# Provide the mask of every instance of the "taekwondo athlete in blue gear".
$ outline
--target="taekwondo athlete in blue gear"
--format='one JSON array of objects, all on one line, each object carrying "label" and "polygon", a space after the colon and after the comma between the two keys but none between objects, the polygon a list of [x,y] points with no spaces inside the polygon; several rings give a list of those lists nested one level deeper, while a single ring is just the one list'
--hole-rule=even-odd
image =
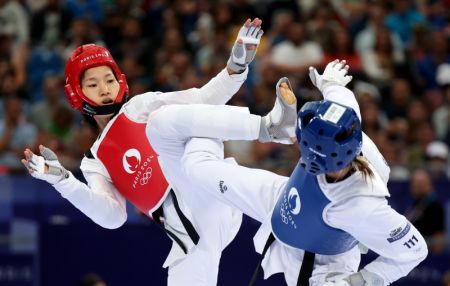
[{"label": "taekwondo athlete in blue gear", "polygon": [[309,102],[304,105],[299,113],[299,127],[296,132],[298,141],[302,156],[277,202],[272,217],[272,226],[275,237],[287,244],[294,247],[325,255],[333,255],[346,252],[359,243],[349,234],[341,230],[331,227],[325,223],[322,216],[325,208],[331,201],[323,194],[318,184],[316,175],[328,172],[335,172],[350,164],[360,152],[362,144],[361,124],[354,110],[330,101],[321,101],[319,102]]},{"label": "taekwondo athlete in blue gear", "polygon": [[[362,133],[359,109],[353,95],[344,101],[334,102],[337,96],[327,96],[331,89],[343,89],[339,87],[326,88],[332,85],[344,86],[352,79],[347,76],[348,67],[344,62],[334,61],[327,66],[322,77],[314,68],[310,69],[311,79],[324,95],[325,101],[305,103],[298,115],[296,135],[301,153],[301,157],[294,171],[277,201],[271,216],[272,232],[276,239],[284,244],[304,251],[297,285],[344,286],[383,286],[388,285],[407,273],[427,256],[427,249],[422,236],[408,221],[387,206],[384,197],[389,195],[386,186],[387,179],[384,170],[380,170],[378,156],[371,154],[362,154],[363,140],[366,141],[365,151],[378,151],[369,138]],[[351,252],[360,241],[366,244],[381,256],[357,272],[335,266],[334,272],[329,270],[324,279],[311,278],[313,270],[317,273],[322,257],[344,256]],[[381,237],[371,236],[367,234],[383,235],[390,227],[380,226],[388,216],[397,224],[401,222],[402,235]],[[339,205],[347,205],[350,213],[337,219],[347,227],[341,227],[331,215],[338,213],[332,209],[340,209]],[[404,243],[410,236],[416,239],[414,245],[416,255],[404,247]],[[394,249],[399,251],[397,255],[404,255],[411,261],[406,263],[408,271],[401,266],[400,259],[395,257]],[[367,196],[373,198],[366,207],[375,210],[363,215],[364,203],[369,203]],[[364,219],[357,218],[358,214],[367,218],[367,226],[362,223]],[[387,270],[388,265],[403,271]],[[359,226],[356,232],[353,223]],[[339,212],[345,213],[343,207]],[[360,208],[360,213],[354,212]]]},{"label": "taekwondo athlete in blue gear", "polygon": [[[422,236],[405,218],[390,207],[386,198],[390,195],[387,186],[389,169],[375,144],[361,130],[361,118],[358,104],[353,93],[345,87],[351,80],[346,62],[337,60],[328,64],[323,74],[319,75],[314,68],[309,69],[312,83],[323,93],[324,101],[305,104],[296,121],[297,125],[288,138],[296,135],[302,154],[299,164],[290,178],[284,177],[262,170],[246,168],[223,158],[223,142],[209,138],[231,139],[217,132],[208,136],[200,136],[194,132],[184,134],[185,150],[181,161],[188,176],[206,191],[223,202],[229,204],[262,223],[254,239],[256,251],[262,254],[262,264],[265,279],[276,273],[283,273],[288,286],[386,286],[406,275],[427,256],[427,246]],[[357,241],[380,255],[360,270],[361,252]],[[235,130],[233,140],[248,140],[246,128],[241,128],[241,138],[237,139],[238,131],[231,124],[222,124],[220,132],[228,134],[230,129]],[[221,183],[227,186],[226,193],[216,190]],[[183,128],[171,128],[180,134]]]}]

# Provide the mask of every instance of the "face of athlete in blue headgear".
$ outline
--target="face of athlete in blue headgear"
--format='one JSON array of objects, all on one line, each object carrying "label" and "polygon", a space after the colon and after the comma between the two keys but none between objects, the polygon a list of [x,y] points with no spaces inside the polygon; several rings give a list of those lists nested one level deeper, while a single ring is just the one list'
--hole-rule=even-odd
[{"label": "face of athlete in blue headgear", "polygon": [[335,172],[349,165],[360,152],[362,144],[362,135],[361,124],[354,110],[348,107],[329,101],[315,101],[306,103],[299,112],[298,117],[297,139],[301,152],[301,164],[307,172],[314,175]]}]

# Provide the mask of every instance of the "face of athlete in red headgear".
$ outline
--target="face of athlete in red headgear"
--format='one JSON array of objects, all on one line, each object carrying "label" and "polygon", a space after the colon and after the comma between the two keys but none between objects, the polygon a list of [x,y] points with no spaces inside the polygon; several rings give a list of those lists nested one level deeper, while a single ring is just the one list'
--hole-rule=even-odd
[{"label": "face of athlete in red headgear", "polygon": [[106,48],[92,44],[88,44],[79,47],[75,49],[67,63],[65,71],[66,79],[65,94],[72,108],[77,109],[89,116],[115,114],[128,98],[128,88],[125,76],[121,72],[119,68],[109,52]]},{"label": "face of athlete in red headgear", "polygon": [[81,78],[81,88],[84,95],[90,100],[99,106],[114,103],[116,99],[119,92],[120,86],[111,69],[109,66],[101,66],[97,67],[91,68],[85,71]]}]

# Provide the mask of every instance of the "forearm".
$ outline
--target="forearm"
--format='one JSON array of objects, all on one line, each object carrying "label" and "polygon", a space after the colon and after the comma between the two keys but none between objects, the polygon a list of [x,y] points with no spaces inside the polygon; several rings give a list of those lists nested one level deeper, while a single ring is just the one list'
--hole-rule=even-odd
[{"label": "forearm", "polygon": [[371,216],[366,218],[366,232],[360,235],[354,235],[358,240],[380,256],[365,267],[367,271],[374,273],[383,278],[385,286],[405,276],[427,257],[428,251],[426,243],[423,237],[415,227],[403,216],[392,210],[387,204],[375,209]]},{"label": "forearm", "polygon": [[[121,202],[120,198],[116,198],[111,194],[102,190],[98,190],[91,188],[77,179],[71,174],[70,174],[69,178],[65,179],[54,185],[55,189],[66,199],[78,209],[96,223],[105,228],[112,229],[120,227],[126,221],[127,215],[126,216],[125,201]],[[104,188],[108,188],[106,184]]]},{"label": "forearm", "polygon": [[337,85],[333,85],[324,89],[323,94],[324,99],[326,100],[335,102],[351,108],[354,109],[360,119],[361,119],[361,117],[359,105],[357,101],[353,92],[349,89],[343,86]]},{"label": "forearm", "polygon": [[[380,256],[365,267],[367,271],[374,273],[383,278],[385,285],[388,285],[407,275],[411,271],[422,261],[426,258],[428,251],[427,246],[424,239],[414,226],[407,221],[406,224],[403,228],[398,228],[395,235],[391,230],[391,236],[379,237],[380,244],[369,248],[375,252],[380,254]],[[381,246],[382,240],[388,241],[388,245]]]},{"label": "forearm", "polygon": [[366,266],[364,269],[372,273],[374,273],[383,278],[384,282],[384,285],[389,285],[392,283],[405,276],[421,262],[425,259],[426,253],[421,252],[414,260],[405,261],[399,262],[401,261],[386,258],[381,256],[376,259]]},{"label": "forearm", "polygon": [[225,104],[240,88],[247,77],[248,69],[246,69],[243,73],[239,74],[229,74],[228,69],[224,69],[201,88],[197,90],[197,94],[201,97],[201,103],[218,105],[221,104]]}]

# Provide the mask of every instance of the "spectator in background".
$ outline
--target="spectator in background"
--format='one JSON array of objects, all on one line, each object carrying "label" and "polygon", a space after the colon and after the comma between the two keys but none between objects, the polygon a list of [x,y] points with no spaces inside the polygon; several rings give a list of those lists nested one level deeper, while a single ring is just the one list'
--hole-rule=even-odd
[{"label": "spectator in background", "polygon": [[381,87],[387,86],[395,75],[396,67],[402,65],[405,59],[403,52],[394,48],[389,30],[384,27],[378,27],[375,32],[375,42],[373,50],[369,50],[362,54],[362,63],[364,71],[371,81]]},{"label": "spectator in background", "polygon": [[400,78],[395,78],[392,82],[388,98],[384,98],[382,107],[386,112],[386,114],[389,119],[400,118],[404,118],[406,117],[409,104],[413,96],[411,92],[411,87],[408,81]]},{"label": "spectator in background", "polygon": [[414,136],[412,143],[408,146],[407,150],[408,154],[408,167],[411,169],[417,168],[425,164],[427,146],[436,139],[435,133],[431,123],[427,120],[416,125],[410,125],[409,128],[414,132],[410,135]]},{"label": "spectator in background", "polygon": [[447,181],[449,177],[449,166],[448,162],[449,156],[449,150],[448,146],[444,143],[440,141],[434,141],[429,143],[426,149],[426,167],[432,177],[433,181],[440,181],[442,180]]},{"label": "spectator in background", "polygon": [[72,21],[72,15],[70,11],[65,8],[61,0],[48,0],[46,5],[41,10],[34,14],[31,20],[31,38],[34,46],[44,46],[50,48],[55,47],[66,34]]},{"label": "spectator in background", "polygon": [[407,135],[405,139],[407,144],[409,145],[413,144],[416,140],[417,136],[417,128],[421,123],[429,121],[430,113],[427,106],[424,103],[424,102],[418,99],[413,99],[408,106],[406,117],[408,124],[408,130]]},{"label": "spectator in background", "polygon": [[103,41],[97,38],[97,34],[98,30],[95,24],[91,20],[82,18],[75,18],[70,24],[70,28],[64,38],[65,38],[62,50],[61,52],[63,60],[66,61],[70,58],[71,52],[77,47],[84,44],[90,43],[94,43],[100,45],[104,45]]},{"label": "spectator in background", "polygon": [[272,23],[273,23],[271,28],[268,32],[266,37],[270,43],[271,46],[275,46],[282,42],[288,40],[289,36],[289,31],[291,27],[294,23],[295,19],[293,11],[281,9],[276,12],[272,13]]},{"label": "spectator in background", "polygon": [[407,131],[408,133],[408,123],[404,118],[398,117],[388,121],[383,136],[379,136],[376,142],[389,165],[391,169],[390,176],[390,180],[401,181],[407,181],[410,176],[410,172],[407,166],[407,154],[406,150],[407,146],[405,142]]},{"label": "spectator in background", "polygon": [[416,62],[416,67],[419,79],[422,86],[426,89],[435,89],[439,87],[436,80],[437,76],[437,70],[440,65],[445,63],[450,64],[450,55],[448,49],[447,38],[445,32],[442,30],[435,30],[427,34],[427,52],[424,57]]},{"label": "spectator in background", "polygon": [[[311,37],[311,40],[319,44],[323,49],[332,48],[329,46],[335,44],[333,39],[335,31],[340,28],[340,23],[336,21],[333,17],[333,12],[328,5],[317,5],[312,12],[311,15],[306,24],[306,29],[308,33]],[[330,61],[324,60],[323,67]],[[353,70],[354,66],[349,63]],[[335,59],[340,57],[332,58],[331,61]],[[349,62],[347,58],[345,58],[347,62]]]},{"label": "spectator in background", "polygon": [[325,50],[325,56],[321,65],[324,66],[335,59],[345,59],[347,63],[352,69],[352,76],[361,76],[362,70],[362,64],[361,59],[359,54],[354,52],[352,40],[347,30],[339,26],[338,26],[333,29],[331,34],[330,41]]},{"label": "spectator in background", "polygon": [[430,26],[434,28],[443,29],[447,27],[449,23],[448,22],[448,9],[450,5],[450,2],[446,1],[438,0],[427,0],[423,2],[418,1],[418,5],[422,4],[420,8],[422,14],[426,16]]},{"label": "spectator in background", "polygon": [[232,21],[232,13],[231,7],[229,3],[224,1],[218,1],[218,2],[212,9],[212,16],[215,22],[215,25],[216,29],[221,30],[225,30],[229,29],[230,24]]},{"label": "spectator in background", "polygon": [[288,39],[274,46],[272,51],[271,58],[275,68],[282,74],[296,76],[299,74],[306,73],[309,66],[316,66],[321,64],[324,56],[323,51],[320,45],[314,42],[307,40],[307,36],[304,25],[299,22],[294,22],[289,28],[287,38]]},{"label": "spectator in background", "polygon": [[38,102],[44,98],[43,91],[43,83],[45,78],[49,76],[53,76],[58,75],[62,73],[63,66],[63,62],[60,54],[56,51],[51,49],[41,48],[37,48],[32,51],[29,59],[27,75],[28,79],[27,84],[28,89],[30,92],[29,96],[32,102]]},{"label": "spectator in background", "polygon": [[102,1],[96,0],[65,0],[65,5],[67,9],[71,12],[74,18],[81,18],[88,19],[98,24],[103,21],[103,10],[101,6]]},{"label": "spectator in background", "polygon": [[232,24],[238,26],[240,26],[242,19],[253,18],[257,16],[255,5],[252,4],[251,1],[245,0],[231,0],[230,3],[230,8],[232,12],[231,17],[232,15]]},{"label": "spectator in background", "polygon": [[156,51],[155,60],[155,71],[159,71],[155,75],[155,79],[156,89],[162,91],[172,91],[177,89],[176,82],[173,81],[172,76],[175,72],[172,64],[172,59],[177,55],[181,53],[186,53],[184,49],[185,45],[184,40],[179,30],[175,28],[171,28],[165,32],[163,42],[161,48]]},{"label": "spectator in background", "polygon": [[420,26],[426,26],[427,24],[426,18],[419,12],[415,9],[413,5],[414,1],[410,0],[394,0],[390,1],[393,5],[393,10],[386,18],[386,24],[390,30],[394,32],[399,36],[402,41],[404,46],[408,47],[412,46],[414,40],[413,37],[413,30]]},{"label": "spectator in background", "polygon": [[[53,112],[52,115],[51,120],[49,123],[48,131],[50,136],[57,140],[60,145],[65,146],[69,145],[73,142],[75,130],[76,128],[74,120],[75,115],[69,107],[65,104],[59,104]],[[57,148],[58,150],[62,148]]]},{"label": "spectator in background", "polygon": [[[376,31],[381,28],[385,27],[384,22],[386,12],[384,8],[381,3],[375,1],[368,3],[368,18],[364,29],[359,32],[356,36],[355,41],[355,50],[360,54],[373,50],[375,46],[376,40]],[[391,39],[395,53],[399,53],[403,52],[403,48],[402,43],[400,39],[396,33],[390,32],[389,34]]]},{"label": "spectator in background", "polygon": [[[440,87],[444,98],[444,104],[435,111],[432,116],[433,122],[438,135],[439,139],[446,139],[450,124],[450,64],[445,63],[439,66],[437,70],[436,81]],[[446,140],[446,143],[449,144],[450,140]]]},{"label": "spectator in background", "polygon": [[133,59],[143,71],[153,73],[153,65],[154,65],[152,56],[155,49],[155,44],[151,38],[143,37],[142,27],[139,18],[130,16],[125,18],[120,29],[121,42],[113,48],[110,51],[119,62],[127,58]]},{"label": "spectator in background", "polygon": [[281,21],[286,17],[281,16],[280,18],[280,13],[285,15],[290,18],[287,22],[294,21],[299,21],[302,17],[301,12],[303,12],[300,6],[301,5],[300,1],[292,0],[277,1],[275,0],[266,0],[267,5],[265,6],[266,8],[264,12],[260,11],[262,9],[258,9],[258,13],[264,13],[264,20],[265,24],[273,30],[276,25],[275,21]]},{"label": "spectator in background", "polygon": [[0,31],[5,34],[9,34],[13,36],[13,43],[14,49],[25,43],[26,44],[28,43],[30,34],[29,29],[29,18],[28,14],[25,9],[21,4],[20,1],[12,0],[0,0]]},{"label": "spectator in background", "polygon": [[9,61],[6,59],[0,59],[0,107],[2,108],[0,111],[0,118],[4,118],[4,108],[3,110],[4,103],[4,99],[9,96],[15,96],[17,93],[17,86],[15,83],[15,73],[11,66]]},{"label": "spectator in background", "polygon": [[64,95],[63,94],[63,79],[59,76],[49,76],[44,79],[43,86],[44,99],[36,103],[31,107],[30,114],[30,120],[38,129],[40,131],[46,132],[49,127],[52,115],[55,111],[58,105],[61,104],[61,99]]},{"label": "spectator in background", "polygon": [[410,185],[410,191],[414,201],[411,207],[407,211],[405,215],[426,239],[431,251],[436,252],[442,251],[445,243],[445,218],[444,209],[441,203],[438,199],[434,191],[430,174],[425,169],[417,169],[411,174]]},{"label": "spectator in background", "polygon": [[383,117],[384,118],[382,111],[380,110],[378,102],[372,98],[367,98],[366,102],[361,101],[360,107],[362,119],[362,128],[365,133],[371,138],[376,138],[379,132],[383,129],[384,123]]},{"label": "spectator in background", "polygon": [[175,5],[173,6],[175,10],[177,16],[180,22],[180,30],[182,33],[184,39],[187,39],[191,37],[193,32],[195,32],[196,24],[198,20],[201,6],[200,8],[199,1],[195,0],[184,0],[182,1],[175,1]]},{"label": "spectator in background", "polygon": [[194,56],[196,65],[199,72],[205,75],[211,74],[212,76],[216,72],[211,72],[212,66],[212,61],[216,54],[215,50],[217,50],[217,54],[221,55],[225,54],[226,56],[226,51],[220,52],[221,48],[225,50],[224,45],[226,46],[227,38],[224,32],[217,29],[216,30],[214,20],[210,14],[204,12],[199,19],[196,28],[195,37],[190,39],[190,43],[197,51]]},{"label": "spectator in background", "polygon": [[19,97],[10,96],[5,99],[4,106],[4,111],[5,117],[0,120],[0,166],[4,166],[11,171],[21,170],[20,158],[22,155],[23,148],[27,148],[34,149],[37,137],[37,130],[34,125],[30,124],[26,121],[22,111],[22,101]]},{"label": "spectator in background", "polygon": [[18,46],[14,46],[14,34],[11,34],[9,31],[0,29],[0,60],[1,64],[0,71],[0,79],[1,83],[0,92],[0,96],[11,95],[9,94],[20,95],[25,98],[25,94],[22,92],[24,89],[24,85],[26,81],[26,64],[28,57],[28,44],[24,43]]}]

